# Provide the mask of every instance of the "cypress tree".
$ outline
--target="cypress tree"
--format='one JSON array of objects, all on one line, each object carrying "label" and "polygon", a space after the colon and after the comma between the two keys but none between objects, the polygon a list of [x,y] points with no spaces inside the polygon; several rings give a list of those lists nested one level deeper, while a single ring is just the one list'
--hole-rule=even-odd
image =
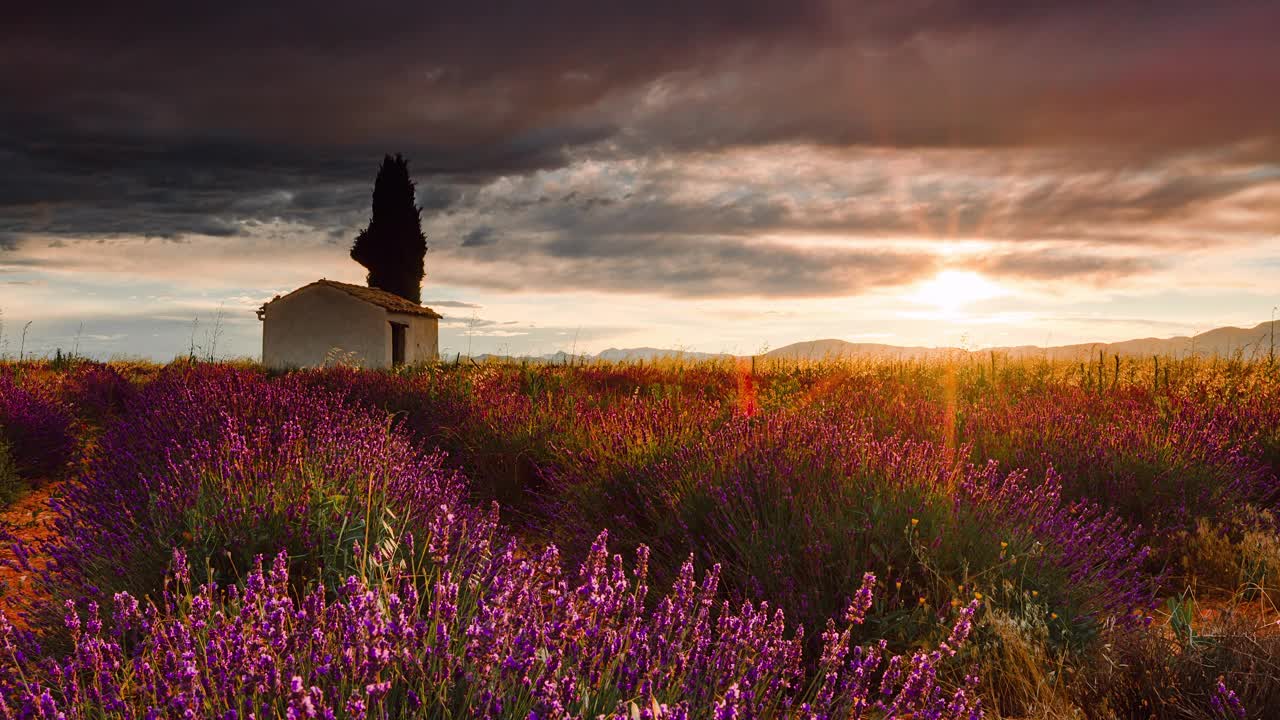
[{"label": "cypress tree", "polygon": [[376,177],[372,198],[371,222],[358,235],[351,249],[351,258],[368,270],[367,283],[370,287],[388,291],[417,304],[421,302],[421,285],[425,275],[424,260],[427,248],[421,226],[421,208],[416,205],[414,184],[409,175],[408,161],[400,155],[385,156]]}]

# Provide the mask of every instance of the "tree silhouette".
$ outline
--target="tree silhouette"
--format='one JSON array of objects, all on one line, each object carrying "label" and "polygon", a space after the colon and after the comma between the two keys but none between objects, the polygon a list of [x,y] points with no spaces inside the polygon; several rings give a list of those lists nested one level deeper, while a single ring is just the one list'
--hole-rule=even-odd
[{"label": "tree silhouette", "polygon": [[427,248],[420,220],[421,208],[416,205],[414,186],[409,174],[408,161],[399,154],[385,156],[376,177],[372,198],[372,212],[369,224],[357,237],[351,249],[351,258],[368,270],[367,283],[370,287],[388,291],[416,303],[420,303],[421,284],[425,275],[424,260]]}]

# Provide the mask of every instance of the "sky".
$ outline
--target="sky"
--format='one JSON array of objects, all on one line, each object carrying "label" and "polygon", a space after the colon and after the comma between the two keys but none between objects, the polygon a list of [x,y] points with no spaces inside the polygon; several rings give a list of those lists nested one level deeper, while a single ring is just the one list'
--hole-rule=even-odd
[{"label": "sky", "polygon": [[1132,0],[828,0],[441,2],[28,2],[6,9],[0,39],[0,353],[73,351],[98,357],[257,356],[262,345],[257,306],[319,277],[363,283],[364,273],[347,252],[368,219],[373,178],[384,152],[409,156],[428,242],[423,302],[442,313],[441,352],[537,354],[643,346],[744,354],[818,338],[924,346],[1050,345],[1184,334],[1267,321],[1280,301],[1280,8],[1275,0],[1137,2]]}]

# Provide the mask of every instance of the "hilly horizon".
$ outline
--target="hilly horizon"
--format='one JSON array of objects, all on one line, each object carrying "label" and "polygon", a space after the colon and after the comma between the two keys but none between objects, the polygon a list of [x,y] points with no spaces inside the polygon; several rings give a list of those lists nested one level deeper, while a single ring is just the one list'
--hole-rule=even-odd
[{"label": "hilly horizon", "polygon": [[[1111,342],[1096,342],[1051,346],[1022,345],[967,348],[952,346],[905,346],[877,343],[856,343],[833,338],[796,342],[757,355],[765,358],[818,360],[851,357],[864,357],[892,359],[932,359],[953,357],[959,354],[996,353],[1011,359],[1038,357],[1054,360],[1080,360],[1093,357],[1100,351],[1106,355],[1181,357],[1234,357],[1238,355],[1244,359],[1266,359],[1272,348],[1273,326],[1276,342],[1280,342],[1280,320],[1257,324],[1251,328],[1224,326],[1191,336],[1150,337]],[[615,362],[651,361],[659,359],[723,359],[753,356],[653,347],[611,348],[595,353],[568,353],[563,351],[535,356],[520,356],[489,354],[476,355],[475,359],[533,359],[551,362],[566,362],[572,359],[591,359]]]},{"label": "hilly horizon", "polygon": [[1233,357],[1238,354],[1245,359],[1265,359],[1271,350],[1273,329],[1280,321],[1271,321],[1249,328],[1225,326],[1194,335],[1163,338],[1149,337],[1113,342],[1096,342],[1051,346],[1022,345],[1012,346],[992,346],[970,349],[951,346],[931,347],[849,342],[837,339],[827,339],[794,343],[768,352],[765,357],[778,358],[811,359],[852,356],[876,356],[912,359],[948,356],[960,353],[998,353],[1011,358],[1038,357],[1055,360],[1085,359],[1101,352],[1107,355],[1136,356],[1175,356]]}]

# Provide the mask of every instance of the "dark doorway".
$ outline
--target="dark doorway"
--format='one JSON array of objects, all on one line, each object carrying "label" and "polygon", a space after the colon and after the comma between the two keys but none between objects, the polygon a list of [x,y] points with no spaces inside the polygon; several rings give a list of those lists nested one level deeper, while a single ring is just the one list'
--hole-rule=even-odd
[{"label": "dark doorway", "polygon": [[406,336],[407,325],[390,322],[392,337],[392,366],[399,366],[405,364]]}]

